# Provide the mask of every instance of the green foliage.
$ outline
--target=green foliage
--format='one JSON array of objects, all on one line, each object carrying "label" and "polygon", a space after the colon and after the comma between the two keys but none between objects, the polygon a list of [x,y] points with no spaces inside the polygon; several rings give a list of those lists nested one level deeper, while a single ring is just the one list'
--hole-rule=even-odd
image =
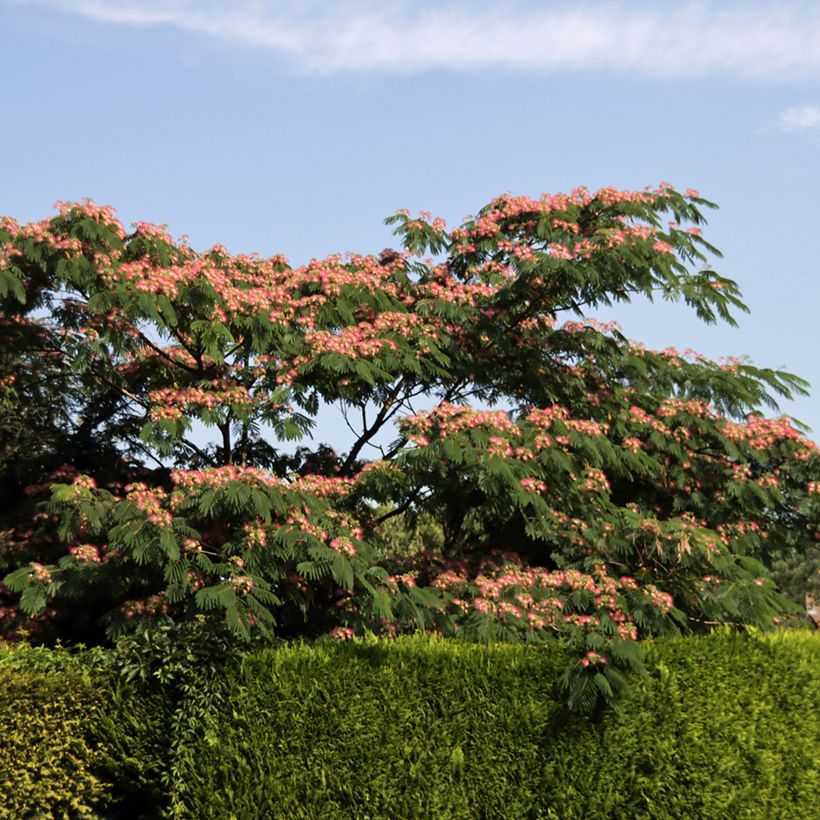
[{"label": "green foliage", "polygon": [[352,817],[479,817],[638,818],[814,817],[820,777],[815,749],[820,736],[820,684],[814,671],[820,658],[820,639],[810,633],[788,633],[771,637],[721,634],[659,641],[650,648],[650,675],[638,681],[618,712],[608,712],[597,722],[568,714],[553,688],[568,653],[559,647],[485,646],[423,638],[288,647],[253,655],[225,679],[228,719],[219,723],[214,737],[198,743],[184,776],[190,787],[189,806],[196,817],[287,816],[297,818]]},{"label": "green foliage", "polygon": [[776,817],[811,818],[815,816],[820,777],[816,748],[820,735],[820,688],[815,670],[820,659],[820,639],[813,633],[787,632],[764,638],[727,633],[660,641],[649,649],[650,677],[637,682],[619,713],[607,714],[599,726],[585,726],[573,720],[551,749],[543,776],[553,783],[551,808],[555,817],[680,818]]},{"label": "green foliage", "polygon": [[99,706],[100,697],[81,673],[62,670],[59,675],[43,671],[22,672],[0,666],[0,796],[0,817],[12,819],[35,816],[64,817],[92,817],[110,785],[94,771],[94,749],[89,740],[94,705]]},{"label": "green foliage", "polygon": [[779,588],[783,590],[784,594],[799,607],[794,613],[781,619],[781,623],[792,626],[806,626],[809,622],[808,609],[814,606],[816,611],[817,602],[820,601],[820,544],[816,544],[805,551],[792,556],[788,559],[780,559],[772,565],[772,575]]},{"label": "green foliage", "polygon": [[[779,398],[806,392],[807,384],[792,374],[738,360],[712,361],[691,351],[650,350],[585,313],[639,296],[683,302],[708,324],[745,310],[736,283],[710,267],[718,254],[700,235],[708,200],[664,185],[639,191],[582,190],[533,198],[503,195],[452,231],[440,220],[399,212],[389,220],[403,248],[371,256],[333,256],[292,269],[283,257],[232,256],[219,245],[201,253],[147,222],[126,230],[111,209],[88,202],[60,204],[57,216],[27,225],[0,218],[0,327],[10,341],[0,349],[0,489],[8,510],[0,516],[0,620],[10,636],[23,627],[43,641],[102,643],[162,622],[221,624],[237,641],[372,632],[390,635],[422,628],[492,640],[561,641],[581,654],[561,680],[572,707],[587,711],[614,699],[641,653],[630,641],[674,631],[705,631],[715,624],[770,626],[792,609],[820,526],[820,453],[788,418],[764,418]],[[347,452],[303,444],[322,405],[334,409],[355,438]],[[481,569],[500,551],[514,571]],[[772,568],[789,589],[791,605],[773,583]],[[375,446],[394,423],[394,442]]]},{"label": "green foliage", "polygon": [[438,554],[444,544],[444,535],[441,523],[428,513],[418,513],[412,510],[400,512],[386,506],[376,510],[376,517],[384,519],[378,531],[376,542],[385,559],[392,558],[405,558],[427,554]]},{"label": "green foliage", "polygon": [[125,681],[143,683],[139,690],[160,708],[154,718],[154,726],[161,726],[164,737],[163,766],[161,773],[152,768],[154,779],[151,784],[159,794],[168,795],[168,816],[189,816],[186,803],[188,784],[184,773],[192,764],[191,756],[197,741],[203,738],[209,742],[215,735],[215,728],[226,715],[223,691],[218,682],[232,663],[241,658],[242,648],[224,626],[210,622],[201,616],[192,622],[176,624],[168,619],[146,624],[118,641],[113,657],[120,674]]},{"label": "green foliage", "polygon": [[43,817],[65,818],[111,816],[155,816],[167,799],[161,779],[168,766],[167,733],[170,700],[160,691],[125,685],[116,670],[116,659],[107,651],[71,652],[21,645],[0,649],[0,738],[0,818]]},{"label": "green foliage", "polygon": [[566,660],[566,651],[533,652],[511,645],[479,646],[450,641],[415,638],[387,642],[375,640],[339,645],[293,646],[254,655],[226,680],[228,720],[219,724],[213,743],[198,743],[186,780],[190,783],[190,806],[195,816],[410,817],[524,816],[537,799],[529,772],[538,767],[539,747],[561,712],[560,702],[549,694],[560,667]]},{"label": "green foliage", "polygon": [[[1,817],[291,817],[296,818],[471,817],[618,818],[813,818],[820,778],[816,749],[820,736],[820,683],[815,672],[820,658],[820,636],[806,631],[761,635],[721,633],[655,641],[647,648],[649,674],[636,680],[618,710],[585,719],[569,712],[556,688],[560,674],[572,655],[564,646],[480,645],[426,636],[291,645],[252,653],[238,665],[214,665],[198,681],[208,684],[204,696],[190,691],[195,675],[173,648],[173,636],[161,630],[134,640],[156,644],[172,668],[159,686],[159,667],[134,644],[113,651],[73,653],[25,647],[0,652]],[[135,673],[132,684],[123,683],[120,665]]]},{"label": "green foliage", "polygon": [[170,802],[168,772],[173,760],[172,748],[169,744],[169,730],[175,705],[170,693],[160,687],[126,684],[113,669],[107,678],[98,682],[106,696],[106,704],[94,711],[87,731],[94,748],[94,766],[110,785],[103,802],[108,817],[133,816],[135,809],[143,817],[154,817],[165,811]]}]

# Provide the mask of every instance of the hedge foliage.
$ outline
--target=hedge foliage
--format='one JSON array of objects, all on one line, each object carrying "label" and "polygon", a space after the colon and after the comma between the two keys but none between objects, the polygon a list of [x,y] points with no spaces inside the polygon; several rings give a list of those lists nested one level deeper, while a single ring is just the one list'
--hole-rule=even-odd
[{"label": "hedge foliage", "polygon": [[230,716],[191,758],[197,764],[189,776],[192,813],[198,817],[378,818],[666,818],[815,817],[817,799],[820,684],[816,675],[820,640],[809,632],[762,638],[725,634],[665,641],[649,649],[651,675],[636,682],[620,713],[609,712],[597,723],[568,714],[552,688],[563,659],[553,651],[513,645],[477,646],[425,639],[292,647],[254,655],[225,682],[230,690]]},{"label": "hedge foliage", "polygon": [[0,787],[2,816],[20,818],[40,814],[57,817],[93,817],[92,806],[101,800],[108,786],[93,770],[94,749],[88,739],[91,716],[98,696],[76,671],[65,671],[59,675],[40,671],[24,674],[2,669],[0,673],[0,737]]},{"label": "hedge foliage", "polygon": [[125,684],[113,667],[114,655],[100,651],[78,653],[20,646],[0,650],[0,818],[79,818],[104,816],[108,818],[155,816],[165,802],[165,792],[160,779],[166,766],[168,740],[166,732],[170,705],[162,691]]},{"label": "hedge foliage", "polygon": [[0,652],[0,817],[160,816],[171,804],[179,815],[201,818],[474,818],[813,818],[820,786],[819,747],[820,635],[805,631],[763,636],[724,634],[663,640],[646,646],[649,675],[635,680],[619,712],[605,711],[595,720],[569,714],[554,688],[567,650],[507,644],[480,645],[426,637],[290,645],[252,654],[218,676],[220,712],[206,717],[197,732],[185,727],[186,754],[177,756],[176,783],[167,783],[169,751],[177,742],[167,687],[124,684],[111,659],[29,649]]}]

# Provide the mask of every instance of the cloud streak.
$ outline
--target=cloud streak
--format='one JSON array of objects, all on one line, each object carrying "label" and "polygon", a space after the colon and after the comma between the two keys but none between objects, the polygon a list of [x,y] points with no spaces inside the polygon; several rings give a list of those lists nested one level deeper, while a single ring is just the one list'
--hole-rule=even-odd
[{"label": "cloud streak", "polygon": [[373,71],[399,73],[416,73],[435,70],[466,71],[510,69],[542,74],[565,70],[617,71],[664,78],[721,75],[753,80],[820,76],[820,10],[804,3],[727,5],[714,0],[677,5],[604,2],[566,3],[456,3],[448,0],[432,5],[415,2],[376,3],[372,0],[300,0],[225,0],[16,0],[24,5],[46,7],[108,24],[143,27],[163,26],[277,53],[301,71],[328,74]]},{"label": "cloud streak", "polygon": [[792,107],[781,112],[778,119],[778,124],[781,129],[789,132],[793,131],[820,130],[820,106],[811,104],[805,104],[798,106]]}]

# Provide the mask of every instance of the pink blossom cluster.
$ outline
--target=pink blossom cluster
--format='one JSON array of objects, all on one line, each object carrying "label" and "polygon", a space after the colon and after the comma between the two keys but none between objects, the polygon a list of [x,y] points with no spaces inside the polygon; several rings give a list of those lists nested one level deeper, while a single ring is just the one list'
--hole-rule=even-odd
[{"label": "pink blossom cluster", "polygon": [[335,551],[348,557],[352,557],[357,553],[357,549],[352,540],[345,536],[337,536],[329,541],[328,546]]},{"label": "pink blossom cluster", "polygon": [[709,417],[713,415],[714,411],[707,403],[697,400],[669,399],[661,403],[657,412],[659,416],[667,417],[685,414],[703,417]]},{"label": "pink blossom cluster", "polygon": [[32,577],[36,580],[44,584],[51,584],[53,577],[53,573],[51,569],[37,562],[31,562],[30,565]]},{"label": "pink blossom cluster", "polygon": [[311,535],[320,541],[325,542],[329,539],[329,535],[328,531],[310,520],[310,509],[308,508],[304,513],[298,510],[292,510],[285,520],[285,525],[299,530],[304,533]]},{"label": "pink blossom cluster", "polygon": [[[449,595],[453,613],[467,615],[471,609],[504,620],[510,618],[531,630],[559,630],[569,627],[592,629],[601,627],[603,616],[615,623],[618,634],[624,639],[634,639],[637,631],[625,608],[624,591],[638,588],[633,578],[625,577],[619,581],[609,576],[602,565],[591,575],[575,570],[549,570],[537,567],[525,567],[515,554],[502,554],[482,562],[476,573],[470,572],[464,562],[448,562],[431,580],[431,585]],[[589,613],[572,611],[567,605],[566,595],[573,590],[583,590],[592,594],[595,610]],[[665,605],[666,599],[659,599]]]},{"label": "pink blossom cluster", "polygon": [[163,594],[157,594],[142,600],[132,600],[126,602],[119,608],[125,618],[129,619],[145,615],[167,614],[169,610],[169,605]]},{"label": "pink blossom cluster", "polygon": [[316,260],[298,269],[290,269],[282,256],[274,256],[267,260],[243,255],[231,257],[218,247],[203,255],[197,255],[188,246],[176,245],[177,261],[164,268],[158,267],[149,255],[106,271],[105,276],[114,282],[121,281],[130,283],[136,290],[178,298],[190,286],[205,287],[214,297],[211,320],[225,322],[229,317],[256,316],[261,313],[266,314],[271,322],[285,325],[300,319],[310,327],[314,313],[331,298],[338,297],[345,288],[358,288],[385,293],[397,300],[400,296],[399,287],[394,279],[404,263],[402,254],[394,254],[390,261],[383,263],[374,257],[352,256],[345,264],[337,254],[325,260]]},{"label": "pink blossom cluster", "polygon": [[773,474],[759,476],[754,482],[759,486],[763,488],[775,489],[779,487],[779,480],[777,476]]},{"label": "pink blossom cluster", "polygon": [[441,438],[471,429],[486,427],[501,431],[513,431],[517,429],[506,412],[490,410],[476,410],[468,406],[443,402],[434,409],[401,419],[399,425],[402,430],[410,430],[425,437],[435,429]]},{"label": "pink blossom cluster", "polygon": [[757,534],[764,538],[768,535],[767,531],[763,529],[757,521],[751,520],[737,520],[739,521],[718,524],[715,528],[721,542],[727,545],[735,538],[750,534]]},{"label": "pink blossom cluster", "polygon": [[326,527],[319,522],[312,520],[310,507],[305,507],[304,511],[295,509],[291,511],[285,520],[285,525],[294,528],[323,542],[332,550],[349,558],[354,556],[357,552],[355,541],[361,541],[364,536],[362,528],[344,514],[333,509],[326,510],[325,516],[342,534],[331,536]]},{"label": "pink blossom cluster", "polygon": [[615,331],[622,332],[621,326],[616,321],[601,322],[593,318],[586,318],[582,321],[576,321],[570,320],[566,321],[562,324],[560,329],[564,332],[569,333],[580,333],[590,329],[595,330],[603,334],[607,335]]},{"label": "pink blossom cluster", "polygon": [[228,584],[236,590],[240,594],[247,595],[255,588],[255,580],[249,576],[242,574],[232,575],[228,580]]},{"label": "pink blossom cluster", "polygon": [[608,658],[594,651],[590,651],[580,660],[580,664],[584,667],[591,665],[604,665],[608,663]]},{"label": "pink blossom cluster", "polygon": [[668,612],[674,605],[674,601],[671,595],[660,590],[654,584],[647,584],[642,587],[643,593],[649,600],[652,605],[664,612]]},{"label": "pink blossom cluster", "polygon": [[337,476],[326,476],[315,474],[308,474],[295,479],[288,485],[291,489],[319,497],[338,497],[348,493],[359,476],[352,478]]},{"label": "pink blossom cluster", "polygon": [[609,480],[602,469],[588,467],[585,472],[584,481],[583,479],[582,487],[585,492],[608,492],[610,488]]},{"label": "pink blossom cluster", "polygon": [[622,446],[627,449],[634,453],[638,452],[643,447],[643,443],[640,439],[633,437],[625,437],[622,442]]},{"label": "pink blossom cluster", "polygon": [[126,232],[121,222],[117,219],[115,209],[107,205],[98,205],[86,197],[78,202],[70,202],[56,201],[53,206],[59,213],[62,218],[88,218],[114,230],[115,234],[121,239],[125,237]]},{"label": "pink blossom cluster", "polygon": [[356,324],[333,331],[321,330],[310,331],[305,334],[304,341],[308,348],[308,352],[297,356],[284,365],[289,368],[287,373],[279,377],[278,381],[282,383],[291,382],[301,366],[314,360],[316,356],[325,353],[335,353],[353,359],[375,357],[385,348],[396,350],[399,346],[393,337],[413,338],[422,353],[430,348],[423,343],[425,336],[434,341],[439,332],[431,325],[423,323],[418,314],[386,311],[379,314],[371,321],[362,321]]},{"label": "pink blossom cluster", "polygon": [[606,436],[610,426],[606,423],[583,419],[568,419],[564,422],[567,428],[581,433],[589,437],[597,437]]},{"label": "pink blossom cluster", "polygon": [[137,236],[159,239],[170,244],[173,240],[168,231],[168,226],[164,224],[158,225],[151,223],[140,221],[131,224]]},{"label": "pink blossom cluster", "polygon": [[267,533],[265,528],[256,523],[247,523],[243,526],[243,530],[248,546],[256,548],[262,548],[266,546],[267,542]]},{"label": "pink blossom cluster", "polygon": [[574,243],[567,243],[553,242],[549,243],[546,250],[549,255],[555,259],[566,260],[587,259],[591,257],[596,247],[594,243],[587,239]]},{"label": "pink blossom cluster", "polygon": [[348,533],[350,537],[360,542],[364,539],[364,532],[361,526],[347,514],[332,507],[325,511],[326,518],[334,523],[336,527]]},{"label": "pink blossom cluster", "polygon": [[79,544],[69,548],[69,553],[80,563],[91,563],[96,564],[102,561],[99,548],[91,544]]},{"label": "pink blossom cluster", "polygon": [[[13,242],[0,242],[0,268],[6,268],[10,266],[12,258],[12,256],[19,254],[19,252]],[[0,220],[0,230],[2,230],[4,220]]]},{"label": "pink blossom cluster", "polygon": [[[178,298],[184,289],[199,280],[206,282],[225,297],[238,297],[227,273],[209,259],[193,258],[165,268],[158,268],[149,256],[140,259],[119,265],[116,271],[119,280],[128,282],[138,291],[158,295],[163,294],[172,299]],[[239,307],[241,303],[237,301],[230,306]]]},{"label": "pink blossom cluster", "polygon": [[574,189],[570,194],[543,195],[539,200],[507,194],[497,198],[476,218],[463,227],[451,231],[450,238],[461,253],[474,253],[481,242],[494,241],[496,246],[526,259],[532,256],[532,250],[527,243],[499,239],[507,232],[516,228],[531,232],[540,218],[549,214],[549,224],[553,231],[563,237],[562,241],[552,241],[547,244],[547,253],[557,259],[589,258],[597,248],[610,248],[632,241],[653,241],[652,250],[660,255],[674,253],[674,247],[668,242],[657,237],[657,229],[647,224],[628,224],[627,217],[623,215],[617,220],[624,223],[622,227],[600,231],[574,242],[571,238],[582,233],[576,217],[578,209],[589,205],[595,200],[609,207],[625,203],[642,203],[656,206],[660,199],[668,198],[675,192],[670,186],[662,185],[653,190],[649,189],[642,192],[622,191],[612,188],[604,188],[592,194],[585,188]]},{"label": "pink blossom cluster", "polygon": [[198,490],[207,487],[218,487],[234,481],[258,482],[271,487],[284,486],[284,481],[268,471],[259,468],[234,465],[227,465],[220,467],[211,467],[200,470],[173,470],[170,475],[172,481],[177,488],[183,490]]},{"label": "pink blossom cluster", "polygon": [[134,504],[146,517],[148,521],[158,527],[170,527],[172,518],[171,512],[163,507],[168,499],[168,494],[160,488],[151,488],[140,481],[126,486],[127,500]]},{"label": "pink blossom cluster", "polygon": [[[453,304],[470,305],[477,305],[482,298],[490,298],[498,291],[499,285],[493,285],[485,283],[463,283],[456,280],[448,273],[440,274],[434,279],[421,284],[418,289],[418,300],[433,299],[445,301]],[[485,268],[487,272],[501,272],[500,268],[488,264]]]},{"label": "pink blossom cluster", "polygon": [[629,408],[629,414],[632,421],[637,424],[643,424],[665,435],[671,435],[671,430],[665,424],[643,409],[634,405]]},{"label": "pink blossom cluster", "polygon": [[722,432],[729,440],[746,442],[754,449],[765,450],[780,442],[792,441],[798,443],[808,451],[817,451],[817,444],[803,437],[797,429],[793,426],[789,417],[785,416],[775,419],[768,419],[754,415],[749,415],[744,425],[725,420]]},{"label": "pink blossom cluster", "polygon": [[[53,231],[50,219],[21,226],[17,221],[8,217],[3,217],[0,221],[0,230],[5,230],[13,240],[31,240],[36,243],[45,245],[51,250],[63,252],[69,258],[75,258],[82,254],[83,247],[82,242],[75,238],[58,234]],[[16,246],[4,243],[2,250],[3,255],[7,260],[13,254],[17,253]]]},{"label": "pink blossom cluster", "polygon": [[547,430],[551,428],[554,420],[559,419],[565,422],[569,417],[569,410],[561,404],[554,404],[549,407],[535,408],[529,411],[524,417],[531,425]]},{"label": "pink blossom cluster", "polygon": [[212,409],[219,406],[227,406],[248,410],[255,404],[255,398],[246,387],[233,384],[221,383],[215,379],[209,387],[163,388],[149,392],[149,401],[151,402],[150,417],[156,421],[163,419],[179,419],[186,409],[197,408]]},{"label": "pink blossom cluster", "polygon": [[508,440],[499,436],[489,436],[487,451],[490,455],[500,456],[504,458],[509,458],[514,455],[514,451]]},{"label": "pink blossom cluster", "polygon": [[417,581],[418,571],[409,571],[405,573],[389,576],[388,581],[390,586],[395,589],[399,583],[411,588],[417,586]]},{"label": "pink blossom cluster", "polygon": [[[583,207],[597,200],[604,205],[612,206],[623,203],[639,203],[654,204],[660,197],[667,197],[674,192],[673,187],[663,183],[655,189],[648,188],[643,191],[634,191],[620,190],[613,187],[604,187],[591,194],[587,188],[582,186],[572,190],[569,194],[544,194],[538,199],[506,193],[494,199],[475,223],[476,236],[487,236],[495,233],[495,227],[503,221],[524,215],[549,214],[554,213],[553,219],[559,219],[574,207]],[[696,196],[697,192],[689,188],[684,196],[691,197]],[[559,223],[556,227],[572,230],[571,226],[567,227]]]}]

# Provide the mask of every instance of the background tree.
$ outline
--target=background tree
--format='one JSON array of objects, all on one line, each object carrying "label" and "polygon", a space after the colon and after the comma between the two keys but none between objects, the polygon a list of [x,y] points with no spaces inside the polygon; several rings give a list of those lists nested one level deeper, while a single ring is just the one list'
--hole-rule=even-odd
[{"label": "background tree", "polygon": [[[4,479],[21,491],[26,482],[49,483],[48,472],[67,460],[77,477],[55,485],[39,526],[17,529],[4,559],[19,566],[5,580],[27,615],[43,617],[64,633],[79,610],[84,638],[103,626],[111,637],[148,617],[188,619],[204,611],[246,637],[255,629],[283,635],[418,628],[535,640],[558,636],[577,644],[584,658],[571,674],[579,703],[618,686],[617,666],[634,662],[633,638],[669,628],[702,629],[716,623],[768,623],[787,606],[768,578],[773,561],[801,561],[817,538],[820,462],[816,448],[785,418],[765,419],[759,410],[806,388],[800,378],[738,361],[714,362],[690,351],[652,351],[629,340],[617,325],[582,318],[588,311],[641,296],[685,301],[705,322],[733,321],[732,310],[745,310],[737,286],[707,265],[715,250],[701,237],[703,198],[665,186],[634,192],[603,189],[533,199],[504,195],[452,232],[439,219],[400,212],[389,219],[404,247],[374,256],[335,256],[292,269],[282,257],[232,256],[219,245],[201,254],[145,222],[127,232],[110,209],[86,203],[60,205],[58,216],[33,225],[0,222],[0,290],[4,328],[15,335],[4,356]],[[307,439],[321,403],[332,406],[356,438],[348,451],[288,444]],[[401,530],[426,549],[390,559]],[[375,446],[395,421],[399,428],[392,444]],[[14,429],[30,432],[33,444],[24,447]]]}]

